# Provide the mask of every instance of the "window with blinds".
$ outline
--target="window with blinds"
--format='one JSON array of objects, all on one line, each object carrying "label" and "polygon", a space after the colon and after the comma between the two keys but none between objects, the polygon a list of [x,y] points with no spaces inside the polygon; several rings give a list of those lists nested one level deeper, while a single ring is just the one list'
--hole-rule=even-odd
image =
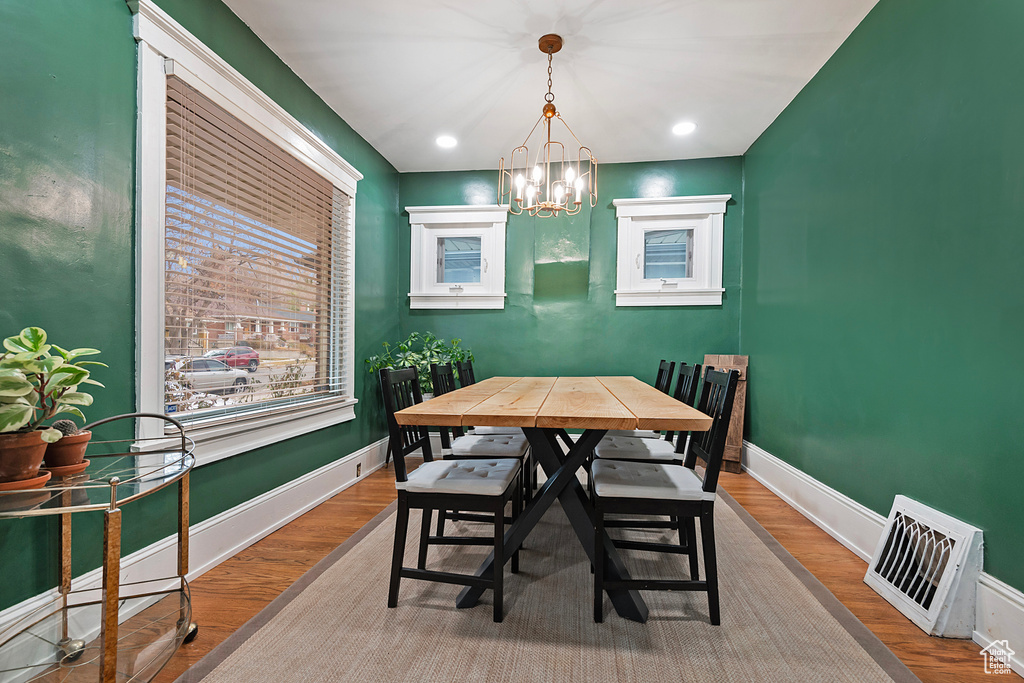
[{"label": "window with blinds", "polygon": [[352,391],[341,368],[349,349],[341,342],[352,288],[347,255],[351,225],[351,197],[174,75],[167,78],[165,238],[165,410],[188,423],[276,409],[331,396],[350,396]]}]

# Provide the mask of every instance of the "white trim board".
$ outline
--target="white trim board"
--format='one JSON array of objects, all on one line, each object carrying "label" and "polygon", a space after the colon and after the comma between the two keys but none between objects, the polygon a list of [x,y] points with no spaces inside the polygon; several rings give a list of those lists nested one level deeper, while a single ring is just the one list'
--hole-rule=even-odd
[{"label": "white trim board", "polygon": [[[754,478],[863,560],[868,561],[882,532],[886,518],[817,480],[752,443],[744,441],[742,467]],[[1006,640],[1017,653],[1010,661],[1014,672],[1024,678],[1024,593],[986,573],[982,573],[978,586],[974,633],[972,640],[983,648],[998,640]]]},{"label": "white trim board", "polygon": [[[383,466],[387,442],[386,437],[328,464],[190,527],[189,544],[191,568],[186,578],[191,581]],[[176,565],[177,535],[171,535],[121,559],[121,584],[153,577],[166,577]],[[59,594],[55,588],[0,611],[0,634],[18,621],[57,599]],[[98,568],[73,579],[73,589],[77,591],[100,588],[103,568]],[[172,588],[178,581],[172,577],[163,588]],[[132,512],[130,503],[124,510],[124,514],[130,516]],[[361,475],[356,477],[356,466],[361,464]]]}]

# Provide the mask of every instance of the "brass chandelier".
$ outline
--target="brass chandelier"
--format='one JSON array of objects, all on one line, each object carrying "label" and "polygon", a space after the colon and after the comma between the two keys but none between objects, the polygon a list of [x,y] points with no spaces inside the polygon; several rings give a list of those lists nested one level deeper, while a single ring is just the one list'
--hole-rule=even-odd
[{"label": "brass chandelier", "polygon": [[[548,33],[539,39],[539,49],[548,55],[548,88],[541,116],[534,125],[523,144],[513,150],[507,168],[505,158],[501,158],[499,170],[498,204],[508,204],[511,213],[517,215],[525,212],[532,216],[550,217],[561,214],[574,215],[580,212],[584,201],[588,201],[592,208],[597,204],[597,162],[590,149],[582,144],[556,109],[552,89],[552,55],[562,48],[562,37]],[[552,122],[556,119],[561,123],[573,141],[569,150],[575,149],[575,159],[567,155],[566,145],[552,137]],[[531,161],[530,147],[531,143],[537,152]],[[543,133],[531,142],[538,129]]]}]

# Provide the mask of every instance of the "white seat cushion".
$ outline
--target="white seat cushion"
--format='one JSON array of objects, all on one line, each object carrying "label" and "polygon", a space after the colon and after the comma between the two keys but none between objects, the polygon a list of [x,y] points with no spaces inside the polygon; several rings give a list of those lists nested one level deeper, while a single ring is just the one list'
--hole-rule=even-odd
[{"label": "white seat cushion", "polygon": [[515,435],[522,436],[523,432],[521,428],[517,427],[505,427],[483,426],[479,426],[474,428],[468,433],[471,435],[482,435],[486,436],[491,435]]},{"label": "white seat cushion", "polygon": [[609,430],[604,438],[615,437],[653,438],[658,439],[664,439],[664,434],[650,430]]},{"label": "white seat cushion", "polygon": [[660,462],[682,461],[684,455],[675,453],[675,446],[672,442],[642,438],[619,436],[612,436],[601,440],[595,448],[595,458],[613,459],[640,460]]},{"label": "white seat cushion", "polygon": [[664,500],[702,501],[714,501],[716,492],[705,492],[702,487],[703,483],[693,470],[677,465],[606,460],[598,460],[593,463],[591,472],[594,480],[594,489],[599,497],[659,499]]},{"label": "white seat cushion", "polygon": [[406,482],[396,482],[396,488],[418,493],[436,493],[490,495],[499,495],[504,492],[519,470],[519,461],[514,459],[481,459],[479,460],[437,460],[426,462],[408,475]]},{"label": "white seat cushion", "polygon": [[529,445],[526,436],[521,435],[493,435],[489,436],[477,435],[466,435],[455,439],[452,443],[452,455],[456,457],[466,457],[521,458],[526,454]]}]

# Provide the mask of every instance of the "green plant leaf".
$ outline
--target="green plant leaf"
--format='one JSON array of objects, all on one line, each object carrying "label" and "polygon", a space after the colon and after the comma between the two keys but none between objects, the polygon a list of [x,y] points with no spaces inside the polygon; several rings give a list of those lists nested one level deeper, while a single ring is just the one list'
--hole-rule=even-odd
[{"label": "green plant leaf", "polygon": [[47,390],[51,393],[61,389],[69,389],[74,392],[74,387],[88,379],[88,372],[83,370],[81,374],[66,374],[64,373],[52,376],[55,378],[47,385]]},{"label": "green plant leaf", "polygon": [[67,359],[67,356],[68,352],[64,349],[61,347],[54,344],[52,347],[54,349],[59,353],[61,357]]},{"label": "green plant leaf", "polygon": [[4,339],[3,344],[7,350],[13,353],[30,352],[31,350],[21,340],[19,336],[14,336]]},{"label": "green plant leaf", "polygon": [[41,437],[44,442],[49,443],[53,443],[59,440],[63,435],[58,429],[48,428],[40,431]]},{"label": "green plant leaf", "polygon": [[67,392],[60,397],[59,402],[73,405],[90,406],[93,402],[93,397],[89,394],[82,392]]},{"label": "green plant leaf", "polygon": [[84,415],[77,407],[66,405],[60,405],[57,411],[54,412],[54,415],[65,413],[72,414],[79,417],[84,421],[86,419]]},{"label": "green plant leaf", "polygon": [[0,432],[12,432],[18,430],[29,422],[33,415],[33,411],[32,406],[21,403],[11,403],[7,404],[0,404]]},{"label": "green plant leaf", "polygon": [[6,368],[11,368],[19,370],[27,374],[42,374],[45,370],[44,366],[38,361],[28,358],[20,357],[30,355],[28,354],[18,354],[3,361]]},{"label": "green plant leaf", "polygon": [[80,383],[93,385],[98,386],[105,389],[105,385],[97,381],[90,378],[85,378]]},{"label": "green plant leaf", "polygon": [[22,374],[18,373],[14,374],[0,376],[0,396],[16,397],[17,396],[24,396],[30,393],[34,390],[34,385],[25,378]]},{"label": "green plant leaf", "polygon": [[81,356],[96,355],[102,353],[99,350],[91,348],[77,348],[67,352],[66,357],[69,362]]},{"label": "green plant leaf", "polygon": [[38,361],[44,369],[44,373],[51,374],[65,363],[64,358],[59,356],[50,356]]},{"label": "green plant leaf", "polygon": [[77,367],[88,365],[92,365],[99,366],[107,368],[109,366],[105,363],[97,361],[77,361],[72,364]]},{"label": "green plant leaf", "polygon": [[20,332],[20,340],[29,350],[38,351],[45,345],[47,337],[46,333],[42,328],[36,327],[27,327]]}]

